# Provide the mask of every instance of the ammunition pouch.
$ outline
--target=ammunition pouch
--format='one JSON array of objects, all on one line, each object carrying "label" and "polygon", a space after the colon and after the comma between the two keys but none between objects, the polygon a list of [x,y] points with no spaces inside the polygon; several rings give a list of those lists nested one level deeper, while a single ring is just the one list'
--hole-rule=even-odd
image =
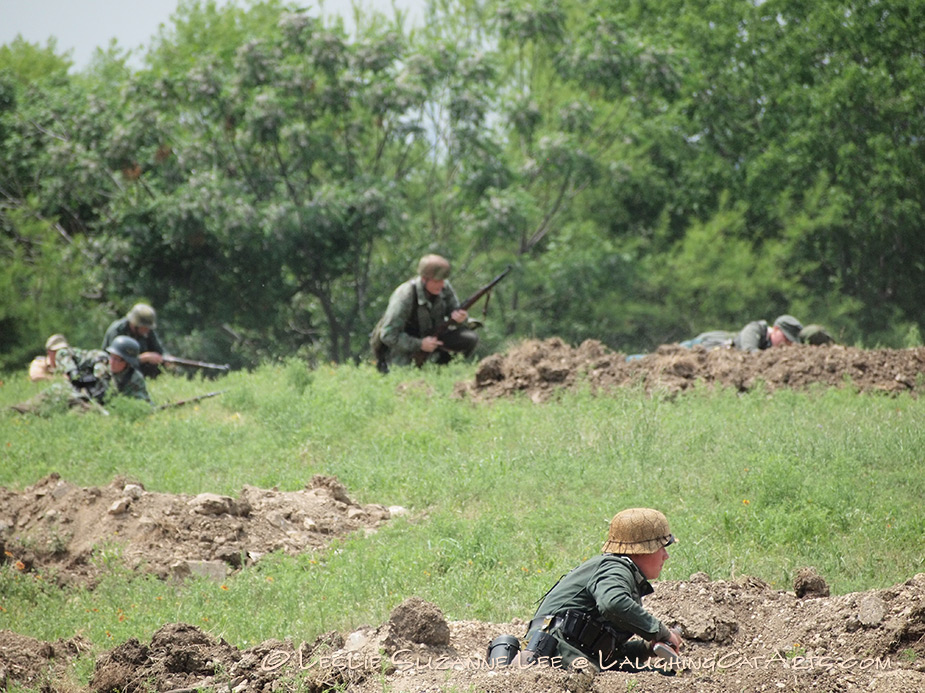
[{"label": "ammunition pouch", "polygon": [[554,656],[558,646],[556,638],[551,634],[542,630],[535,630],[528,641],[525,650],[527,657],[526,664],[532,664],[541,660],[548,660]]},{"label": "ammunition pouch", "polygon": [[78,374],[77,377],[72,378],[70,382],[73,388],[81,395],[101,402],[106,391],[107,384],[98,378],[90,374]]},{"label": "ammunition pouch", "polygon": [[605,664],[612,660],[616,651],[628,638],[624,637],[606,622],[587,613],[575,610],[567,610],[561,614],[536,618],[529,624],[529,630],[538,629],[537,633],[547,634],[556,629],[565,641],[586,655],[590,661],[598,661]]}]

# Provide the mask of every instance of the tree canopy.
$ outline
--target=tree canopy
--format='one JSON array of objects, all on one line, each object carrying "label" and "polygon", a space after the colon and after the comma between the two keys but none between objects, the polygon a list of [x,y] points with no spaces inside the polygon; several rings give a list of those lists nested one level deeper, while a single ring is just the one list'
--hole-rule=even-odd
[{"label": "tree canopy", "polygon": [[925,100],[925,7],[910,0],[791,2],[631,0],[431,0],[426,28],[407,29],[400,16],[360,15],[355,32],[280,0],[223,6],[186,0],[158,35],[138,69],[129,69],[117,44],[99,52],[90,69],[75,73],[67,55],[18,40],[0,49],[0,365],[20,365],[52,331],[66,331],[74,342],[96,347],[105,324],[142,298],[156,306],[171,350],[246,365],[292,353],[338,362],[367,358],[367,338],[393,287],[412,274],[418,256],[439,251],[454,262],[454,284],[465,294],[510,263],[518,269],[496,292],[485,349],[507,338],[557,335],[574,342],[593,337],[627,353],[784,313],[826,324],[844,343],[895,346],[921,341],[925,251],[923,227]]}]

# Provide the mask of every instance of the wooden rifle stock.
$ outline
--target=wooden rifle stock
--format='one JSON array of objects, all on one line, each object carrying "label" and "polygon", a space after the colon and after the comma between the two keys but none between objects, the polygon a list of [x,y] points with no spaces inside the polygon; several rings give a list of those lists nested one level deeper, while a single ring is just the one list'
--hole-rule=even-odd
[{"label": "wooden rifle stock", "polygon": [[199,368],[217,370],[227,372],[230,370],[230,365],[226,364],[222,365],[209,363],[168,355],[162,355],[163,362]]},{"label": "wooden rifle stock", "polygon": [[[459,309],[468,311],[470,307],[491,291],[495,285],[499,283],[513,268],[509,265],[505,270],[460,303]],[[441,336],[451,325],[456,324],[452,318],[448,318],[441,323],[433,330],[431,334],[424,336]],[[413,355],[413,361],[417,367],[421,367],[429,356],[429,353],[420,350]]]}]

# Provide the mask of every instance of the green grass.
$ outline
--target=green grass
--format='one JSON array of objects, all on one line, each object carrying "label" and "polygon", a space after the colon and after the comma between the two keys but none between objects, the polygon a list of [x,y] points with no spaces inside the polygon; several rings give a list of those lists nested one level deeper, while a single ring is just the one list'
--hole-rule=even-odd
[{"label": "green grass", "polygon": [[[838,593],[890,586],[925,570],[925,517],[920,508],[925,492],[925,404],[906,396],[892,398],[843,390],[735,394],[700,390],[671,399],[627,390],[596,397],[586,392],[567,393],[542,406],[520,397],[479,404],[452,396],[455,382],[473,378],[472,365],[378,375],[371,367],[324,367],[312,372],[294,362],[206,382],[164,376],[150,383],[151,395],[161,403],[226,388],[221,396],[146,416],[116,407],[110,417],[67,413],[42,418],[0,412],[0,485],[20,490],[53,471],[79,486],[106,485],[118,474],[140,481],[150,491],[193,494],[206,491],[236,495],[244,484],[288,490],[302,489],[315,473],[336,475],[356,501],[409,507],[413,515],[392,521],[371,537],[348,537],[323,552],[298,556],[273,555],[219,584],[199,579],[177,585],[123,571],[116,546],[101,547],[96,558],[112,569],[94,590],[58,589],[51,579],[0,566],[0,627],[48,640],[82,634],[103,650],[134,636],[145,642],[164,623],[190,622],[243,648],[270,638],[312,639],[321,632],[384,622],[393,607],[411,595],[436,602],[450,619],[504,620],[531,616],[536,601],[562,573],[600,550],[610,517],[622,508],[646,504],[664,510],[678,539],[661,579],[685,579],[700,570],[719,580],[751,574],[788,590],[799,567],[814,566]],[[19,374],[7,374],[0,389],[0,408],[27,398],[42,389]]]}]

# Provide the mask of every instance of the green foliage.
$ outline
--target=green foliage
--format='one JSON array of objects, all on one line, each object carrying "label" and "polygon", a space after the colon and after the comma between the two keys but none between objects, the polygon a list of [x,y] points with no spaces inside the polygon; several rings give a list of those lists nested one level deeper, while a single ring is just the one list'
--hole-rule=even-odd
[{"label": "green foliage", "polygon": [[0,46],[0,75],[6,74],[18,84],[24,86],[42,80],[61,80],[65,78],[72,64],[68,56],[58,54],[56,38],[49,38],[45,48],[25,41],[20,34],[12,42]]},{"label": "green foliage", "polygon": [[[292,4],[273,0],[242,5],[185,0],[154,39],[137,72],[116,43],[99,52],[89,70],[70,77],[68,56],[18,40],[0,48],[0,222],[5,239],[25,222],[10,215],[17,209],[75,241],[84,277],[80,310],[57,326],[68,334],[100,329],[140,295],[155,303],[172,345],[203,358],[249,366],[295,354],[311,361],[357,362],[366,356],[367,338],[393,287],[409,275],[418,256],[431,250],[452,257],[464,289],[511,261],[523,270],[520,287],[498,291],[491,344],[529,334],[601,339],[614,348],[640,349],[783,312],[829,327],[843,343],[901,346],[921,330],[925,280],[923,146],[924,63],[918,45],[925,17],[913,0],[895,0],[886,8],[825,1],[806,6],[784,0],[625,3],[620,1],[444,0],[430,4],[427,26],[407,32],[401,19],[355,11],[355,35]],[[34,348],[34,335],[4,324],[10,364]]]},{"label": "green foliage", "polygon": [[[74,344],[96,343],[100,338],[94,329],[101,321],[85,308],[81,293],[86,287],[87,270],[83,249],[50,223],[41,219],[34,211],[26,208],[9,208],[0,218],[0,367],[7,368],[22,366],[35,356],[43,353],[45,340],[51,334],[64,331],[64,326],[74,326],[66,335]],[[74,314],[82,316],[79,321],[74,319]]]}]

